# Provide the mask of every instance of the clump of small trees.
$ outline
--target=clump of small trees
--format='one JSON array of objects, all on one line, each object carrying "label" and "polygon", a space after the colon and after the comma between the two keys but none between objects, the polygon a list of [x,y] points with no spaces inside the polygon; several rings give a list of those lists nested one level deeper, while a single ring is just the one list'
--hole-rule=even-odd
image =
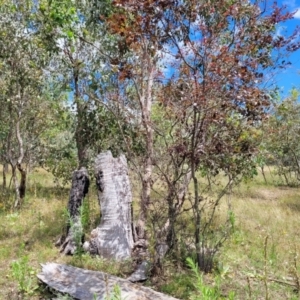
[{"label": "clump of small trees", "polygon": [[300,167],[299,162],[300,156],[298,139],[300,131],[300,107],[298,102],[299,92],[295,89],[291,91],[289,96],[282,101],[278,101],[273,104],[269,119],[265,126],[265,132],[264,141],[261,147],[265,154],[265,159],[264,163],[274,168],[273,173],[281,178],[281,181],[276,183],[292,186],[298,186],[300,178]]},{"label": "clump of small trees", "polygon": [[[10,46],[17,52],[1,50],[1,64],[5,65],[5,71],[0,74],[0,84],[5,87],[0,100],[10,121],[10,125],[4,124],[1,134],[2,161],[11,163],[14,175],[17,167],[22,172],[26,150],[43,149],[38,155],[40,163],[53,170],[57,170],[55,163],[61,162],[61,151],[80,167],[90,167],[91,159],[102,150],[110,150],[115,154],[126,153],[132,170],[140,181],[140,204],[136,230],[137,238],[146,249],[150,240],[154,240],[156,252],[156,264],[168,252],[177,247],[182,240],[186,249],[192,243],[199,267],[206,272],[212,269],[211,259],[229,233],[233,223],[231,209],[228,205],[228,217],[221,226],[215,220],[216,210],[225,194],[245,176],[250,177],[255,174],[257,149],[263,138],[261,127],[267,118],[272,100],[272,87],[263,87],[266,75],[278,67],[283,68],[288,62],[280,59],[282,55],[297,50],[299,45],[295,42],[298,32],[286,37],[276,35],[277,24],[290,20],[294,15],[275,3],[224,0],[220,1],[183,1],[162,0],[156,1],[116,0],[102,5],[92,2],[71,4],[63,1],[42,1],[34,7],[24,7],[24,40],[8,26],[15,26],[22,18],[3,24],[0,42],[7,45],[14,40],[8,38],[10,34],[21,41]],[[278,164],[283,171],[293,165],[289,172],[298,172],[299,166],[290,137],[297,134],[296,126],[291,134],[287,120],[287,145],[272,143]],[[293,100],[277,106],[269,126],[275,132],[280,123],[293,117],[284,112],[297,104]],[[47,108],[58,131],[47,131],[56,147],[45,144],[46,136],[38,132],[44,125],[42,113]],[[57,142],[61,136],[68,136],[70,141],[61,148]],[[184,218],[190,218],[190,231],[181,230]],[[13,161],[11,148],[13,138],[19,152]],[[37,148],[33,148],[29,133],[33,134],[36,127]],[[23,137],[20,131],[25,118],[27,123]],[[18,15],[7,0],[11,15]],[[56,102],[51,96],[60,95],[61,102]],[[33,109],[40,113],[32,115]]]}]

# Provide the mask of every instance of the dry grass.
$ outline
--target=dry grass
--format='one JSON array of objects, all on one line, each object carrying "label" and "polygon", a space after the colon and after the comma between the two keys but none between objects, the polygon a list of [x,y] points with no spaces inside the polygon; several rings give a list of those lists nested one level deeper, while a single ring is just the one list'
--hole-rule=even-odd
[{"label": "dry grass", "polygon": [[[245,184],[235,190],[232,197],[233,210],[236,217],[236,226],[237,230],[227,242],[219,259],[223,264],[228,266],[230,271],[228,272],[223,284],[227,289],[235,290],[239,299],[252,299],[266,299],[263,279],[259,276],[264,274],[264,268],[266,267],[268,274],[268,278],[295,283],[294,274],[294,256],[300,254],[300,225],[299,221],[300,205],[299,199],[300,195],[300,190],[295,188],[288,188],[262,184],[262,179],[259,177],[253,182]],[[298,299],[292,288],[287,285],[268,280],[269,290],[269,299]],[[265,252],[264,245],[266,237],[268,237],[267,249],[267,261],[265,262],[264,256]],[[300,269],[297,269],[298,275],[300,277]],[[298,266],[300,262],[298,258]]]},{"label": "dry grass", "polygon": [[[260,175],[253,181],[244,183],[234,190],[230,198],[236,221],[235,232],[226,242],[217,258],[222,291],[226,296],[230,290],[234,290],[236,294],[236,299],[266,299],[265,282],[261,276],[267,271],[269,299],[298,299],[292,288],[286,285],[270,281],[269,278],[285,281],[293,282],[294,270],[294,258],[296,253],[300,254],[300,225],[299,221],[300,207],[300,189],[281,187],[272,184],[266,185]],[[18,284],[12,276],[10,263],[27,254],[29,258],[29,265],[38,271],[41,263],[49,261],[68,263],[79,266],[98,270],[105,269],[115,274],[125,274],[127,266],[121,266],[84,256],[79,258],[62,256],[54,246],[54,242],[59,235],[66,219],[64,212],[68,199],[68,188],[57,187],[54,183],[51,175],[42,170],[32,173],[29,178],[28,193],[22,210],[18,213],[11,211],[0,211],[0,299],[41,299],[41,293],[28,296],[18,294]],[[170,286],[175,295],[179,296],[179,291],[189,286],[190,282],[186,276],[183,268],[179,274],[171,265],[165,273],[164,281],[170,283],[169,288],[165,284],[163,290],[170,292]],[[93,221],[97,219],[98,211],[94,190],[89,198],[91,206],[91,228],[95,225]],[[12,196],[0,197],[0,205],[12,201]],[[267,261],[264,257],[264,242],[268,235],[267,254]],[[214,275],[208,275],[205,280],[209,283]],[[221,218],[223,211],[221,205],[218,213]],[[180,295],[186,298],[187,292],[183,291]],[[270,181],[271,175],[268,171],[267,177]],[[134,191],[136,198],[138,192]],[[300,262],[298,257],[298,266]]]},{"label": "dry grass", "polygon": [[[1,242],[0,255],[0,270],[2,276],[0,276],[0,299],[18,299],[18,286],[12,277],[11,268],[11,263],[25,255],[29,256],[29,265],[38,271],[39,264],[50,260],[59,261],[66,261],[66,258],[59,255],[57,249],[52,246],[55,239],[60,233],[64,222],[63,212],[67,202],[68,193],[68,189],[59,188],[54,185],[52,176],[43,170],[39,170],[32,173],[29,177],[27,195],[23,208],[20,212],[6,211],[1,211],[0,228],[1,228],[0,235]],[[13,200],[13,196],[9,195],[5,195],[0,198],[6,205]],[[30,296],[31,300],[36,297]]]}]

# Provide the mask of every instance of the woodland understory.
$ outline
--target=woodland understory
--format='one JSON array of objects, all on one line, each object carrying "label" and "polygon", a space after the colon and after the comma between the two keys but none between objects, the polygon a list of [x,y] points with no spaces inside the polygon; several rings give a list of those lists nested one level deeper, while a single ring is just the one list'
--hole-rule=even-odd
[{"label": "woodland understory", "polygon": [[[146,262],[147,272],[144,284],[183,299],[298,299],[300,291],[298,225],[297,219],[300,176],[300,115],[299,92],[296,87],[282,99],[275,76],[290,66],[289,56],[299,49],[299,27],[290,34],[278,34],[278,29],[294,17],[294,13],[270,1],[222,0],[211,1],[137,0],[70,1],[62,0],[22,1],[0,0],[0,160],[2,177],[0,200],[1,228],[0,271],[4,297],[47,299],[45,288],[38,286],[35,276],[40,263],[50,260],[94,270],[100,270],[126,278]],[[113,224],[105,223],[113,215],[118,221],[119,249],[106,247],[105,242]],[[119,204],[125,214],[121,217],[116,215]],[[120,298],[117,289],[110,297]],[[104,155],[109,155],[110,164],[105,162]]]}]

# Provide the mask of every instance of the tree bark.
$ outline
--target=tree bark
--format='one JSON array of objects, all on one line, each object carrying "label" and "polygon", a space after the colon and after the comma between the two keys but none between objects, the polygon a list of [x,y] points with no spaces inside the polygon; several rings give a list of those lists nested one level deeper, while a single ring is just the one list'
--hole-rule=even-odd
[{"label": "tree bark", "polygon": [[[15,183],[17,182],[16,175],[16,169],[17,167],[21,174],[21,178],[20,185],[15,184],[16,192],[16,197],[15,208],[20,208],[22,204],[22,200],[23,200],[25,196],[26,184],[26,169],[24,172],[21,165],[23,161],[25,153],[24,152],[23,138],[21,137],[20,126],[22,111],[22,107],[21,107],[18,112],[18,118],[16,124],[16,135],[18,143],[19,149],[19,156],[14,167],[15,171],[14,170],[15,176]],[[19,93],[19,98],[21,99],[23,94],[20,90]]]},{"label": "tree bark", "polygon": [[147,84],[146,88],[142,90],[142,93],[140,97],[140,103],[142,115],[142,123],[145,130],[146,153],[144,159],[143,165],[142,176],[141,207],[138,225],[138,238],[147,240],[145,229],[148,217],[148,213],[150,201],[150,197],[152,184],[152,175],[153,153],[153,130],[151,122],[152,96],[153,98],[152,91],[154,79],[154,67],[152,63],[150,58],[148,58],[148,77]]},{"label": "tree bark", "polygon": [[[149,288],[134,284],[124,279],[101,272],[92,271],[54,263],[48,263],[43,265],[42,266],[42,272],[36,276],[51,288],[62,293],[66,293],[75,298],[81,300],[90,300],[95,299],[99,300],[110,299],[147,300],[176,300],[176,298],[157,292]],[[115,296],[113,291],[115,286],[119,286],[120,294]]]},{"label": "tree bark", "polygon": [[80,78],[80,68],[79,64],[77,60],[70,51],[66,49],[66,52],[72,66],[73,77],[74,83],[74,102],[76,106],[77,114],[77,121],[75,133],[75,138],[77,150],[78,164],[79,169],[87,165],[87,152],[88,144],[85,137],[86,134],[85,129],[83,117],[85,109],[84,103],[82,102],[79,84]]},{"label": "tree bark", "polygon": [[85,196],[88,192],[89,186],[89,179],[87,171],[83,166],[81,169],[77,170],[73,173],[72,182],[72,186],[70,191],[70,195],[68,205],[68,223],[66,233],[60,237],[60,239],[56,242],[56,246],[60,246],[60,252],[67,254],[73,255],[82,245],[84,237],[81,220],[81,212],[80,210]]},{"label": "tree bark", "polygon": [[184,176],[184,177],[178,188],[176,185],[176,182],[169,183],[167,200],[168,204],[168,218],[162,228],[158,232],[156,238],[157,238],[156,243],[156,254],[155,263],[158,268],[162,260],[167,252],[174,247],[175,239],[175,223],[177,218],[180,213],[185,200],[185,196],[188,190],[188,188],[192,178],[192,172],[188,171]]},{"label": "tree bark", "polygon": [[3,190],[4,192],[7,186],[7,179],[8,167],[8,163],[5,162],[3,165]]},{"label": "tree bark", "polygon": [[103,257],[119,260],[130,258],[133,245],[132,220],[132,212],[131,208],[132,202],[132,196],[128,172],[127,162],[124,154],[117,158],[113,158],[112,153],[109,151],[98,155],[95,162],[95,171],[96,183],[98,191],[98,198],[101,209],[101,221],[98,227],[92,231],[92,239],[84,244],[84,249],[93,254],[98,254]]},{"label": "tree bark", "polygon": [[19,186],[20,204],[24,201],[22,201],[25,197],[26,189],[26,185],[27,173],[26,166],[24,169],[21,164],[20,165],[18,162],[17,167],[21,175],[20,183]]},{"label": "tree bark", "polygon": [[11,162],[12,174],[12,178],[14,186],[15,192],[15,200],[14,207],[15,209],[20,207],[21,206],[20,199],[20,192],[18,180],[17,176],[16,165],[13,165]]},{"label": "tree bark", "polygon": [[264,180],[265,184],[268,184],[265,174],[264,170],[264,166],[261,166],[261,170]]}]

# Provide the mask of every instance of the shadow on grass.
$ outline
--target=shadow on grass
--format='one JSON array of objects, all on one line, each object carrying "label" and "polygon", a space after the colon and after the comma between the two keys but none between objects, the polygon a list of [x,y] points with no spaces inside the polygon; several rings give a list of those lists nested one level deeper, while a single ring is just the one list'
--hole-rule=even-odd
[{"label": "shadow on grass", "polygon": [[274,186],[280,188],[282,190],[297,189],[299,188],[299,184],[292,184],[286,185],[288,184],[283,184],[277,183],[279,184],[274,184]]},{"label": "shadow on grass", "polygon": [[68,187],[45,187],[41,185],[37,184],[36,185],[30,186],[27,189],[27,194],[25,194],[29,197],[42,198],[51,199],[55,198],[60,199],[68,199],[69,195],[70,188]]},{"label": "shadow on grass", "polygon": [[30,223],[25,223],[19,220],[23,218],[22,215],[22,210],[20,213],[6,214],[2,213],[1,216],[6,219],[4,224],[0,224],[1,228],[0,239],[12,239],[16,237],[20,237],[20,241],[29,241],[30,243],[34,243],[37,241],[43,242],[47,241],[52,240],[59,235],[62,231],[66,222],[64,215],[63,209],[58,209],[50,212],[52,213],[46,216],[40,214],[38,211],[37,212],[26,217],[30,219]]},{"label": "shadow on grass", "polygon": [[299,196],[298,194],[296,195],[292,195],[290,196],[281,203],[281,205],[283,208],[287,208],[292,211],[299,212],[300,212],[300,205]]},{"label": "shadow on grass", "polygon": [[34,225],[30,234],[30,238],[34,241],[38,241],[43,244],[44,243],[49,244],[49,241],[54,243],[59,236],[61,234],[62,234],[64,229],[66,228],[67,220],[63,210],[62,209],[58,209],[56,210],[51,212],[51,215],[46,216],[44,215],[40,217],[38,215],[36,219],[36,224]]},{"label": "shadow on grass", "polygon": [[[66,187],[44,187],[40,185],[36,185],[34,186],[29,186],[26,188],[26,192],[24,204],[28,204],[28,201],[31,202],[31,199],[55,200],[59,200],[68,201],[69,197],[70,188]],[[8,188],[0,194],[0,212],[4,212],[3,213],[14,210],[15,191],[12,188],[8,189]],[[21,207],[24,208],[24,205]]]},{"label": "shadow on grass", "polygon": [[296,201],[292,203],[284,203],[283,206],[286,207],[291,210],[294,211],[300,212],[300,204],[299,200],[297,203]]}]

